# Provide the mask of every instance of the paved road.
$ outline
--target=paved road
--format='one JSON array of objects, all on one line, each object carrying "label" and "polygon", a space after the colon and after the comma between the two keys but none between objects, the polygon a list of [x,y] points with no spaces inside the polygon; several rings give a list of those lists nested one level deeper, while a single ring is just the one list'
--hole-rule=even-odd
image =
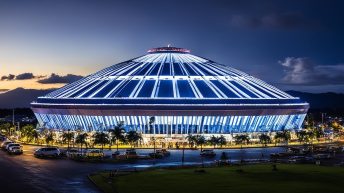
[{"label": "paved road", "polygon": [[[101,163],[82,163],[76,162],[66,159],[38,159],[33,156],[33,151],[39,147],[24,145],[24,154],[16,156],[9,156],[6,152],[0,151],[0,193],[14,193],[18,192],[23,193],[85,193],[96,193],[100,191],[87,179],[87,174],[101,170],[111,170],[121,168],[133,168],[131,167],[142,168],[160,165],[177,165],[181,164],[182,150],[171,150],[171,156],[167,158],[159,160],[143,160],[130,163],[117,164]],[[249,159],[267,158],[270,153],[284,151],[283,148],[276,147],[276,148],[262,148],[227,150],[216,150],[217,156],[213,158],[203,160],[210,162],[215,159],[219,159],[221,152],[226,151],[232,160],[238,160],[242,158]],[[201,159],[197,150],[185,150],[185,161],[189,164],[200,163]],[[137,150],[141,154],[147,154],[153,150]],[[111,151],[106,151],[105,154],[111,154]]]}]

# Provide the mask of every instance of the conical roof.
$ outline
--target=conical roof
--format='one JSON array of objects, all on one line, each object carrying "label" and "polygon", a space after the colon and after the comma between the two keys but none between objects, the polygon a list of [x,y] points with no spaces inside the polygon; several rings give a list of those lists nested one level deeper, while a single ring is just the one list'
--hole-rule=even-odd
[{"label": "conical roof", "polygon": [[145,103],[155,103],[148,100],[155,101],[158,99],[169,99],[170,103],[185,103],[186,100],[193,101],[209,101],[206,103],[217,103],[224,100],[226,104],[231,103],[243,103],[245,101],[251,104],[274,100],[290,102],[297,99],[271,85],[268,84],[263,81],[231,67],[230,66],[217,63],[208,59],[193,55],[187,49],[171,47],[162,47],[149,50],[147,54],[109,67],[85,77],[80,80],[61,88],[42,97],[38,98],[38,102],[47,102],[47,99],[57,99],[48,101],[53,103],[69,99],[69,103],[96,103],[100,99],[102,104],[111,103],[117,103],[119,98],[128,100],[122,103],[136,103],[134,99],[142,99],[146,101]]}]

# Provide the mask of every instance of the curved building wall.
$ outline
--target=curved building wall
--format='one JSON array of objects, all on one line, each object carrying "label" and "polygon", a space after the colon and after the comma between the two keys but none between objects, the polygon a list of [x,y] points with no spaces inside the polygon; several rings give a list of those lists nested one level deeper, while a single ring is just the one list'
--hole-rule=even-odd
[{"label": "curved building wall", "polygon": [[226,134],[246,132],[270,132],[284,130],[299,129],[301,126],[306,114],[284,115],[272,115],[250,116],[154,116],[155,120],[153,128],[149,126],[149,120],[151,116],[98,116],[76,115],[46,114],[34,113],[39,121],[44,127],[54,129],[68,129],[73,130],[82,129],[86,131],[106,131],[121,122],[125,124],[126,131],[135,130],[143,134],[207,134]]}]

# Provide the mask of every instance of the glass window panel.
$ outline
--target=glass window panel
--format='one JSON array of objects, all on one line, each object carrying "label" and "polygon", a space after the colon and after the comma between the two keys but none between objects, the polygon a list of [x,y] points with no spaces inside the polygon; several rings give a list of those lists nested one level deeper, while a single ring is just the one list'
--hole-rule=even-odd
[{"label": "glass window panel", "polygon": [[188,65],[190,64],[184,63],[183,62],[184,69],[185,67],[188,72],[188,75],[193,76],[197,76],[198,74]]},{"label": "glass window panel", "polygon": [[210,98],[218,98],[217,96],[206,83],[202,80],[196,80],[194,81],[197,87],[203,96],[203,97]]},{"label": "glass window panel", "polygon": [[98,92],[98,93],[93,96],[98,97],[104,97],[114,88],[123,80],[114,80],[111,82],[103,88],[102,89],[102,90]]},{"label": "glass window panel", "polygon": [[99,82],[99,80],[95,80],[97,81],[94,81],[90,83],[86,86],[73,94],[68,97],[76,97],[81,94],[85,91],[93,86]]},{"label": "glass window panel", "polygon": [[154,63],[148,63],[146,64],[139,70],[135,73],[135,75],[139,75],[140,76],[145,75],[152,65]]},{"label": "glass window panel", "polygon": [[180,63],[173,63],[174,73],[175,76],[180,76],[185,75],[182,70],[179,64]]},{"label": "glass window panel", "polygon": [[164,63],[163,68],[162,66],[162,71],[160,75],[170,75],[170,63]]},{"label": "glass window panel", "polygon": [[229,89],[219,81],[217,80],[211,80],[212,83],[216,85],[215,86],[219,88],[224,94],[226,94],[227,97],[232,98],[239,98],[239,96],[238,96]]},{"label": "glass window panel", "polygon": [[171,97],[175,96],[173,94],[173,89],[172,80],[160,80],[159,90],[158,93],[158,97]]},{"label": "glass window panel", "polygon": [[193,62],[193,63],[197,68],[198,66],[198,70],[199,68],[206,76],[217,75],[213,73],[208,70],[201,65],[197,63]]},{"label": "glass window panel", "polygon": [[192,90],[191,86],[188,81],[189,80],[177,80],[177,83],[180,97],[186,97],[195,98],[195,95]]},{"label": "glass window panel", "polygon": [[104,80],[102,81],[97,85],[81,96],[84,97],[88,97],[98,90],[98,89],[104,85],[108,82],[108,80]]},{"label": "glass window panel", "polygon": [[115,96],[118,97],[129,97],[130,95],[133,91],[136,85],[138,84],[139,80],[132,80],[130,81],[120,90],[119,91]]},{"label": "glass window panel", "polygon": [[149,75],[153,76],[158,74],[158,73],[161,63],[157,63],[153,68]]},{"label": "glass window panel", "polygon": [[234,81],[230,81],[232,84],[240,90],[248,95],[253,98],[258,98],[256,95],[247,89],[243,87],[243,86],[238,83]]},{"label": "glass window panel", "polygon": [[152,92],[155,84],[155,80],[146,80],[140,91],[138,95],[138,97],[151,97]]}]

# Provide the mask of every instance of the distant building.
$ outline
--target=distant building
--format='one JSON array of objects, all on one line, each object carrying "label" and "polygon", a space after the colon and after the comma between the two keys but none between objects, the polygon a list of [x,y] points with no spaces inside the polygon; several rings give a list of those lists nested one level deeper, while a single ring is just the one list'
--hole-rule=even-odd
[{"label": "distant building", "polygon": [[53,129],[82,129],[86,131],[99,131],[111,129],[120,122],[124,122],[126,131],[137,130],[147,140],[153,135],[158,137],[178,139],[189,134],[202,134],[206,135],[221,134],[228,136],[233,133],[250,132],[271,132],[283,130],[299,129],[306,115],[309,104],[243,72],[201,57],[193,55],[186,49],[171,47],[163,47],[149,50],[147,55],[141,56],[106,68],[39,98],[30,104],[40,124],[45,127]]}]

